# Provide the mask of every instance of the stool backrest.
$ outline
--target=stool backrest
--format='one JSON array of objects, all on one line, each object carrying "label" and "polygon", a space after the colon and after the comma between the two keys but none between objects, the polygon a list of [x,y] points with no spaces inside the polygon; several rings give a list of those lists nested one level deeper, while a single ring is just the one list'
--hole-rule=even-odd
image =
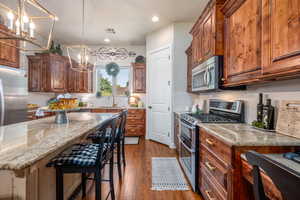
[{"label": "stool backrest", "polygon": [[265,200],[267,199],[265,194],[263,185],[260,173],[260,169],[264,170],[265,173],[271,178],[273,182],[280,191],[284,200],[300,200],[300,174],[297,172],[263,155],[253,151],[246,152],[246,157],[248,161],[253,167],[253,171],[252,171],[254,183],[253,185],[255,200]]},{"label": "stool backrest", "polygon": [[[110,155],[111,151],[113,151],[113,147],[115,140],[116,136],[116,132],[117,124],[119,117],[119,115],[117,115],[112,118],[103,122],[98,129],[97,132],[99,135],[98,142],[96,143],[100,144],[100,149],[98,152],[97,158],[97,163],[98,167],[101,161],[102,162],[104,160],[108,160]],[[109,137],[107,137],[107,133],[109,132]]]},{"label": "stool backrest", "polygon": [[126,126],[128,111],[129,110],[123,110],[121,113],[121,123],[119,127],[118,133],[120,138],[123,138],[125,136]]}]

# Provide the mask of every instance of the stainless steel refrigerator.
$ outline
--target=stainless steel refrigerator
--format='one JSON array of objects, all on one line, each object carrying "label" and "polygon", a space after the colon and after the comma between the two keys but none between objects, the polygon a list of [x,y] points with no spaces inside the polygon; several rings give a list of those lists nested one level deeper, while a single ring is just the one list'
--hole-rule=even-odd
[{"label": "stainless steel refrigerator", "polygon": [[27,98],[28,94],[27,87],[27,79],[22,71],[22,70],[7,68],[9,67],[0,66],[0,124],[1,126],[20,122],[27,121]]}]

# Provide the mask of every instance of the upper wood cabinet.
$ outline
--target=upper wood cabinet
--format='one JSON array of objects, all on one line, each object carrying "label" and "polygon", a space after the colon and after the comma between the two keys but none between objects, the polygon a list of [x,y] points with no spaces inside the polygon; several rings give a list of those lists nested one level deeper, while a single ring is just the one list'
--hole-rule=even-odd
[{"label": "upper wood cabinet", "polygon": [[29,63],[28,76],[28,87],[30,92],[67,92],[67,74],[66,59],[61,56],[53,54],[37,54],[33,56],[28,56]]},{"label": "upper wood cabinet", "polygon": [[223,7],[223,11],[225,15],[225,51],[224,74],[225,79],[224,84],[225,86],[240,85],[256,82],[261,74],[261,33],[261,0],[228,0]]},{"label": "upper wood cabinet", "polygon": [[[54,54],[37,54],[33,56],[28,56],[29,63],[28,76],[28,87],[30,92],[51,92],[62,93],[66,92],[81,93],[87,93],[92,92],[92,71],[82,72],[76,71],[70,68],[69,61],[66,57],[61,56]],[[74,62],[74,65],[78,64]]]},{"label": "upper wood cabinet", "polygon": [[192,60],[193,62],[192,53],[192,46],[191,46],[186,50],[187,60],[187,92],[192,93],[192,67],[193,65]]},{"label": "upper wood cabinet", "polygon": [[192,45],[192,63],[193,67],[197,66],[197,65],[211,57],[215,55],[224,55],[223,34],[223,27],[224,29],[223,23],[224,17],[221,11],[221,8],[225,0],[211,0],[208,4],[194,26],[190,32],[193,36]]},{"label": "upper wood cabinet", "polygon": [[133,92],[136,93],[146,93],[146,64],[142,63],[134,63],[132,64],[133,70]]},{"label": "upper wood cabinet", "polygon": [[[0,40],[0,65],[17,68],[19,68],[19,52],[18,48],[15,47],[19,45],[19,42],[16,40],[8,40],[4,39],[6,40]],[[9,33],[9,31],[5,26],[0,24],[0,36],[7,36]],[[10,45],[11,43],[11,47]]]},{"label": "upper wood cabinet", "polygon": [[262,38],[263,46],[262,50],[263,74],[265,78],[270,77],[277,77],[287,75],[294,75],[300,72],[300,0],[262,0]]}]

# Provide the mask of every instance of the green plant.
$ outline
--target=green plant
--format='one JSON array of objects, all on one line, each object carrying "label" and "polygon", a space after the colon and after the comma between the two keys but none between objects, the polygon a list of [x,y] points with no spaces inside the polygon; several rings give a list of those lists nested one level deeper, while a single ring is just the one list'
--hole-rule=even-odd
[{"label": "green plant", "polygon": [[252,126],[259,128],[264,128],[264,123],[263,122],[253,121],[252,124]]}]

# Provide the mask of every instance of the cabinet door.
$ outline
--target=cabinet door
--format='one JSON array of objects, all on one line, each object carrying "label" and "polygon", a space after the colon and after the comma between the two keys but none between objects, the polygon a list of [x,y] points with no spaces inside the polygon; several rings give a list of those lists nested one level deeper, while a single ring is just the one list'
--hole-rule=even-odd
[{"label": "cabinet door", "polygon": [[283,73],[291,74],[296,72],[300,72],[300,0],[263,0],[263,19],[263,74],[273,74],[278,73],[279,76]]},{"label": "cabinet door", "polygon": [[66,67],[66,63],[63,59],[57,58],[53,58],[55,59],[51,59],[50,65],[51,71],[51,90],[54,92],[65,92],[66,90],[67,81],[66,72],[67,74]]},{"label": "cabinet door", "polygon": [[202,56],[205,61],[207,59],[214,55],[215,50],[215,39],[214,34],[215,30],[214,21],[214,9],[209,12],[208,13],[201,25],[202,27],[202,38],[201,36],[202,44]]},{"label": "cabinet door", "polygon": [[28,90],[31,92],[41,92],[41,76],[42,78],[41,68],[43,64],[43,60],[41,59],[29,59],[28,74]]},{"label": "cabinet door", "polygon": [[145,64],[133,64],[133,89],[134,93],[145,93],[146,91],[146,68]]},{"label": "cabinet door", "polygon": [[225,39],[226,43],[225,58],[225,84],[233,85],[237,85],[257,81],[259,76],[261,72],[261,0],[230,0],[225,3],[230,6],[224,8],[228,10],[225,13]]},{"label": "cabinet door", "polygon": [[[19,42],[16,40],[1,40],[0,43],[0,65],[8,66],[10,67],[19,68],[19,51],[16,47],[16,45],[17,47]],[[7,28],[3,27],[3,25],[0,25],[0,36],[4,36],[6,37],[8,35],[7,30],[8,32]]]},{"label": "cabinet door", "polygon": [[77,86],[77,72],[74,70],[70,68],[69,67],[68,76],[68,92],[76,92]]},{"label": "cabinet door", "polygon": [[192,59],[193,61],[192,68],[196,67],[201,61],[202,63],[202,39],[201,41],[202,35],[202,31],[201,24],[196,25],[198,26],[196,31],[193,35],[192,48]]}]

